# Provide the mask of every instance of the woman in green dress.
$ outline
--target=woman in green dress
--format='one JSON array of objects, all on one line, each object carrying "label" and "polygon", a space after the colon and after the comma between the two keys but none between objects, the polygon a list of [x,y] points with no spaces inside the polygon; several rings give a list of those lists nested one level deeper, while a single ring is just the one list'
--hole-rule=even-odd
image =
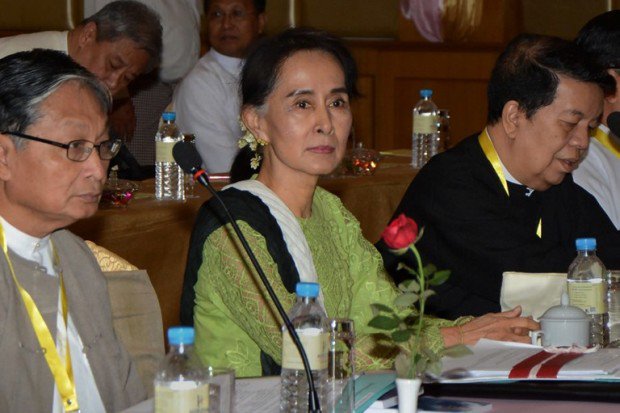
[{"label": "woman in green dress", "polygon": [[[251,163],[262,161],[259,173],[252,179],[240,182],[222,192],[284,307],[289,309],[294,303],[294,286],[297,281],[315,281],[321,284],[321,300],[329,317],[348,317],[355,321],[357,337],[356,360],[360,371],[392,367],[394,352],[376,347],[373,335],[376,331],[367,325],[372,316],[371,303],[391,304],[397,292],[384,269],[381,257],[372,244],[363,238],[358,221],[342,204],[338,198],[317,186],[318,178],[333,171],[342,160],[352,123],[350,101],[357,95],[355,62],[341,42],[326,33],[308,29],[290,29],[275,37],[264,40],[248,56],[242,75],[242,123],[247,132],[242,141],[257,150]],[[201,209],[192,238],[186,278],[184,307],[192,304],[195,291],[194,320],[197,352],[206,364],[219,367],[233,367],[239,377],[277,373],[281,357],[281,322],[273,305],[230,227],[223,218],[215,203],[210,202]],[[461,343],[474,343],[481,337],[528,342],[528,330],[538,327],[532,320],[519,317],[520,309],[476,318],[466,317],[453,321],[431,319],[424,338],[428,345],[436,350]]]}]

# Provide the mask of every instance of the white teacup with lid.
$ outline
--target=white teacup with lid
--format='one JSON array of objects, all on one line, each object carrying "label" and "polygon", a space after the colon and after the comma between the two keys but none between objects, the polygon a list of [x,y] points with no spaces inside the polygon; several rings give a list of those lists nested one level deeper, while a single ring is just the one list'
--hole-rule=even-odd
[{"label": "white teacup with lid", "polygon": [[548,309],[540,319],[541,330],[532,332],[532,344],[538,345],[541,337],[542,347],[554,347],[573,346],[588,347],[590,340],[590,317],[581,309],[577,307],[569,305],[569,299],[567,294],[563,292],[561,300],[561,305],[554,306]]}]

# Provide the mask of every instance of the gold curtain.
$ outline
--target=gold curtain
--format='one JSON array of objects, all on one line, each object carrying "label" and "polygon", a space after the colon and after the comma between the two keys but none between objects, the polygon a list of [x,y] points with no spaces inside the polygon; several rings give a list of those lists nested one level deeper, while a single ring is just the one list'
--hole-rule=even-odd
[{"label": "gold curtain", "polygon": [[482,21],[483,7],[483,0],[444,0],[444,12],[442,18],[443,40],[449,42],[461,42],[467,39],[480,25]]}]

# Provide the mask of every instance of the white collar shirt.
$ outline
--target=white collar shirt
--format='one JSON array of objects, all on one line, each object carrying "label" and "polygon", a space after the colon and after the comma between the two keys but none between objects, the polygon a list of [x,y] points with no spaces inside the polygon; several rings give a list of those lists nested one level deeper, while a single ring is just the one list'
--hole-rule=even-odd
[{"label": "white collar shirt", "polygon": [[[576,170],[572,173],[575,183],[584,189],[594,197],[613,223],[616,228],[620,230],[620,158],[596,139],[591,139],[587,154]],[[612,139],[620,139],[611,135],[608,127],[600,123],[599,129]]]},{"label": "white collar shirt", "polygon": [[237,78],[239,78],[241,71],[243,66],[244,60],[239,58],[223,55],[213,48],[210,51],[210,52],[216,61],[218,63],[229,73]]}]

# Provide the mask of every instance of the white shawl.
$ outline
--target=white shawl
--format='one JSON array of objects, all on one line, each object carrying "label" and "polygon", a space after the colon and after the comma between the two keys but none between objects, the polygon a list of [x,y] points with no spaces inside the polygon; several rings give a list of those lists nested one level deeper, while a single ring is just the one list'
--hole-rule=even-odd
[{"label": "white shawl", "polygon": [[[227,186],[223,189],[231,188],[230,187],[249,192],[260,198],[263,203],[268,207],[270,212],[276,220],[281,229],[288,250],[292,257],[302,282],[312,282],[317,283],[318,279],[311,252],[305,236],[297,219],[293,213],[275,193],[257,179],[241,181]],[[324,309],[324,303],[322,290],[317,301]]]}]

